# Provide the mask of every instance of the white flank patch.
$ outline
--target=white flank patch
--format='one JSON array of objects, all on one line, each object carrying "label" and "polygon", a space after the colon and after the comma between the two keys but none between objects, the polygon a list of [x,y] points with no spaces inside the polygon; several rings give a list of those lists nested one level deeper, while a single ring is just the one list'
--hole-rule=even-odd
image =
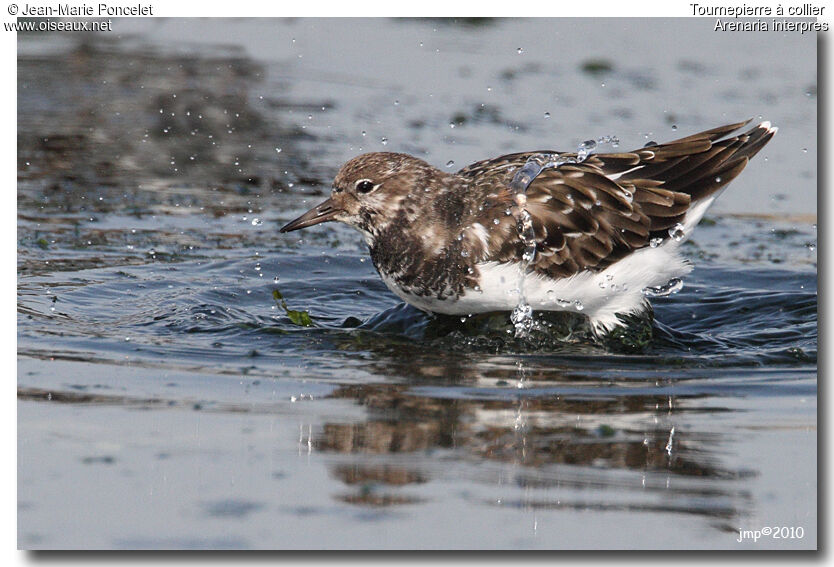
[{"label": "white flank patch", "polygon": [[[551,280],[537,274],[528,274],[523,282],[527,301],[535,311],[572,311],[587,315],[597,331],[608,330],[620,324],[615,314],[631,313],[642,309],[645,299],[641,291],[647,287],[660,287],[673,278],[685,275],[693,268],[677,254],[678,243],[670,239],[657,248],[642,248],[601,272],[582,272],[569,278]],[[405,301],[421,309],[432,312],[456,315],[512,310],[518,303],[519,265],[486,262],[476,265],[481,274],[480,291],[469,290],[457,300],[439,300],[434,297],[419,297],[405,292],[394,285],[393,281],[383,276],[383,280],[392,291]]]}]

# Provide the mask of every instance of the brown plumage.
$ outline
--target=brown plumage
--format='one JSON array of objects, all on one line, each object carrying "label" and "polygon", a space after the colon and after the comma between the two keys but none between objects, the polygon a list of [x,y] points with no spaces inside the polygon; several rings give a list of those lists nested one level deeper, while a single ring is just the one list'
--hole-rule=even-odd
[{"label": "brown plumage", "polygon": [[[748,162],[773,136],[773,129],[758,126],[743,134],[720,140],[724,136],[744,126],[747,121],[713,129],[671,142],[617,154],[593,154],[583,162],[543,170],[527,189],[528,211],[532,216],[537,239],[537,255],[534,268],[552,277],[567,277],[585,269],[603,269],[633,250],[648,246],[652,238],[669,239],[669,229],[682,222],[692,203],[709,197],[724,187],[742,171]],[[496,203],[509,205],[513,200],[507,188],[514,170],[522,166],[532,155],[555,152],[542,151],[513,154],[475,163],[457,172],[480,190],[497,188]],[[518,240],[514,217],[505,216],[497,228],[506,238],[495,240],[485,260],[509,261],[520,256],[524,245]]]}]

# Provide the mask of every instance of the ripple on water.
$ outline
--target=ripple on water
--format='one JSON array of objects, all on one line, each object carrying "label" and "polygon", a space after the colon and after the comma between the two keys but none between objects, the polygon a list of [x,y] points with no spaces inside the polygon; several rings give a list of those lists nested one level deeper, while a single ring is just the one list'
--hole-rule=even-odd
[{"label": "ripple on water", "polygon": [[[251,267],[250,261],[182,262],[173,269],[156,265],[91,270],[77,274],[65,285],[58,285],[66,273],[29,281],[19,296],[21,349],[64,345],[59,336],[95,338],[98,351],[117,358],[127,350],[139,356],[189,361],[189,352],[212,352],[230,362],[236,357],[248,358],[254,350],[269,356],[270,364],[281,364],[282,352],[311,350],[326,358],[341,358],[344,351],[372,350],[379,345],[403,343],[450,352],[587,354],[591,366],[623,349],[598,344],[592,339],[584,318],[578,314],[539,314],[538,333],[526,340],[516,340],[512,333],[513,323],[507,313],[464,318],[429,316],[393,298],[360,255],[341,253],[331,258],[345,277],[334,277],[330,270],[312,271],[310,265],[323,259],[315,252],[310,256],[292,256],[260,262],[265,273],[280,274],[280,284],[258,278],[241,277],[242,269]],[[687,286],[671,297],[654,297],[656,323],[635,322],[634,327],[648,334],[628,338],[635,344],[624,351],[641,352],[640,363],[664,364],[672,362],[689,366],[815,363],[817,350],[816,313],[816,277],[814,273],[757,268],[726,268],[710,266],[687,277]],[[308,311],[313,323],[311,329],[294,324],[271,294],[279,287],[290,309]],[[308,368],[315,372],[316,361],[309,361]],[[119,299],[119,309],[110,308]]]}]

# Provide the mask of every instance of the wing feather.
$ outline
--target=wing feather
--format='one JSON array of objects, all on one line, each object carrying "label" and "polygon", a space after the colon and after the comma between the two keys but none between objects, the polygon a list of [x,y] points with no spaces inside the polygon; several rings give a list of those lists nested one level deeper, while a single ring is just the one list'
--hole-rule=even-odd
[{"label": "wing feather", "polygon": [[[766,122],[731,138],[724,138],[747,123],[743,122],[712,129],[667,143],[620,153],[594,154],[584,161],[543,170],[527,188],[527,210],[532,218],[538,247],[533,269],[553,277],[568,277],[584,270],[602,270],[635,250],[648,246],[652,238],[669,238],[668,231],[683,219],[693,204],[714,194],[738,175],[750,160],[770,139],[775,132]],[[490,227],[489,244],[483,252],[482,260],[516,262],[524,250],[515,225],[515,218],[505,212],[512,199],[509,188],[513,173],[535,154],[556,152],[528,152],[513,154],[473,164],[458,173],[469,180],[470,187],[492,197],[489,207],[472,214],[490,217],[495,220],[481,223]]]}]

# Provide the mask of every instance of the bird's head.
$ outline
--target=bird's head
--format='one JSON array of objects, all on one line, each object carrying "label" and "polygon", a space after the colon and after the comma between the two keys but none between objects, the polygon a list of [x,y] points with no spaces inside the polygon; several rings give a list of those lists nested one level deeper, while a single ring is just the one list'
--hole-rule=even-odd
[{"label": "bird's head", "polygon": [[419,204],[426,187],[430,187],[445,174],[422,160],[406,154],[385,152],[376,152],[357,156],[343,165],[335,177],[330,198],[310,210],[281,228],[281,232],[293,231],[328,221],[338,221],[357,228],[371,242],[391,222],[403,214],[408,222],[413,222],[420,214]]}]

